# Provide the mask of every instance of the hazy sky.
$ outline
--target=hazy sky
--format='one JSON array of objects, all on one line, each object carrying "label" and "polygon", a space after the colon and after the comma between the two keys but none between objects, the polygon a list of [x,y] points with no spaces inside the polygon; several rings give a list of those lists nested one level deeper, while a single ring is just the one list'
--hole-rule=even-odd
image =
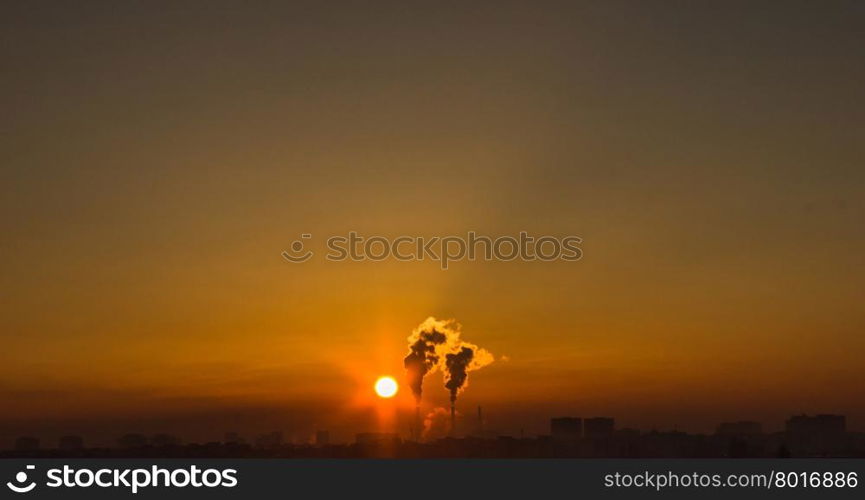
[{"label": "hazy sky", "polygon": [[[865,404],[862,400],[865,254],[865,109],[863,105],[865,8],[861,2],[610,2],[301,3],[299,2],[21,2],[5,5],[0,16],[0,187],[0,336],[0,390],[4,417],[15,419],[127,418],[130,426],[151,417],[171,431],[173,415],[237,415],[212,425],[216,430],[280,407],[309,427],[363,428],[361,415],[382,414],[369,389],[378,374],[401,376],[406,336],[427,316],[458,319],[468,337],[501,358],[473,376],[461,402],[467,414],[479,403],[502,429],[542,432],[550,414],[613,415],[624,425],[709,431],[721,419],[761,419],[771,429],[796,412],[844,412],[853,427],[865,427]],[[314,250],[332,234],[448,236],[473,230],[483,234],[578,235],[584,239],[580,263],[460,262],[443,272],[433,262],[285,262],[279,254],[303,233],[312,233]],[[436,376],[424,407],[448,404]],[[16,420],[5,433],[38,432]],[[265,425],[291,427],[277,418]]]}]

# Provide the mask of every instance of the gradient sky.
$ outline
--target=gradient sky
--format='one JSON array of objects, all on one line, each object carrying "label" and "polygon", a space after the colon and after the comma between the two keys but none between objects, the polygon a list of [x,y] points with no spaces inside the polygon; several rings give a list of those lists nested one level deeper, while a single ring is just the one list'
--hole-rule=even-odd
[{"label": "gradient sky", "polygon": [[[861,2],[618,2],[303,3],[213,2],[20,2],[4,5],[0,17],[0,190],[0,337],[1,439],[27,432],[122,418],[126,430],[206,428],[217,436],[228,427],[364,430],[384,411],[371,396],[371,384],[380,373],[401,377],[406,336],[427,316],[458,319],[470,340],[507,359],[474,374],[460,402],[466,412],[483,403],[492,424],[505,431],[543,432],[551,414],[612,415],[623,425],[706,431],[724,419],[757,419],[773,430],[793,412],[847,413],[851,427],[865,428],[863,305],[865,237],[865,109],[863,105],[865,8]],[[462,234],[471,230],[494,236],[519,233],[582,236],[584,257],[579,263],[460,262],[443,272],[433,262],[284,262],[279,254],[303,233],[313,233],[313,249],[323,250],[323,237],[350,231],[388,236]],[[425,408],[448,403],[434,376]]]}]

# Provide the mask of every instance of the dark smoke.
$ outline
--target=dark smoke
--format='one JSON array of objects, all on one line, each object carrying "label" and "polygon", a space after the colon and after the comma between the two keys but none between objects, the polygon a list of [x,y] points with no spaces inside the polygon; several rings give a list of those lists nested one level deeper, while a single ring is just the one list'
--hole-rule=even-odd
[{"label": "dark smoke", "polygon": [[407,372],[407,381],[414,394],[418,407],[421,401],[423,378],[438,369],[442,369],[445,386],[450,392],[452,417],[455,413],[455,399],[467,386],[468,372],[480,369],[494,361],[493,355],[485,349],[461,339],[461,326],[454,320],[439,320],[433,317],[429,317],[414,330],[408,339],[409,351],[403,362]]},{"label": "dark smoke", "polygon": [[419,332],[417,336],[417,340],[409,345],[410,352],[404,359],[404,365],[407,372],[408,382],[418,404],[421,398],[423,378],[436,367],[439,361],[439,357],[436,353],[436,345],[444,344],[447,339],[446,335],[438,330],[432,329],[433,330]]},{"label": "dark smoke", "polygon": [[452,404],[456,401],[457,396],[460,390],[464,387],[467,380],[467,375],[470,364],[474,356],[474,350],[468,347],[463,346],[458,352],[446,354],[445,359],[445,386],[450,392],[450,400]]}]

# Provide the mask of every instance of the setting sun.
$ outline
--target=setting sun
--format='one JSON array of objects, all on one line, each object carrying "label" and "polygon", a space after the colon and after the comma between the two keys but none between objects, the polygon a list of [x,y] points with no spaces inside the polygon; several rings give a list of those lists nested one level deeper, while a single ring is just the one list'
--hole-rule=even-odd
[{"label": "setting sun", "polygon": [[377,395],[383,398],[389,398],[393,397],[396,393],[398,389],[398,385],[394,378],[387,376],[383,376],[378,379],[375,384],[375,391]]}]

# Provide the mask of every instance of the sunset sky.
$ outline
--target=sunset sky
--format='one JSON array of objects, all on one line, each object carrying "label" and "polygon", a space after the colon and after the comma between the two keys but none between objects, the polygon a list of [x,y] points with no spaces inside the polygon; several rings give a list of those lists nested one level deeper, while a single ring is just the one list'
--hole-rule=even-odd
[{"label": "sunset sky", "polygon": [[[392,428],[402,433],[414,406],[405,386],[393,401],[376,398],[371,386],[381,374],[402,379],[407,336],[428,316],[457,319],[466,338],[492,352],[497,361],[473,374],[459,404],[464,415],[483,405],[491,426],[506,432],[544,433],[550,415],[614,416],[620,426],[708,431],[722,420],[753,419],[774,431],[792,413],[842,413],[852,428],[865,429],[861,382],[865,374],[865,223],[864,4],[851,2],[666,2],[663,10],[643,2],[285,3],[284,2],[22,2],[4,5],[0,19],[0,190],[0,337],[0,447],[21,433],[161,430],[214,439],[233,426],[247,433],[282,429],[299,439],[320,427],[341,433]],[[436,262],[286,262],[279,255],[304,233],[311,233],[310,249],[323,254],[325,237],[353,231],[366,235],[546,235],[583,237],[580,262],[457,262],[444,272]],[[429,379],[424,411],[449,404],[438,373]]]}]

